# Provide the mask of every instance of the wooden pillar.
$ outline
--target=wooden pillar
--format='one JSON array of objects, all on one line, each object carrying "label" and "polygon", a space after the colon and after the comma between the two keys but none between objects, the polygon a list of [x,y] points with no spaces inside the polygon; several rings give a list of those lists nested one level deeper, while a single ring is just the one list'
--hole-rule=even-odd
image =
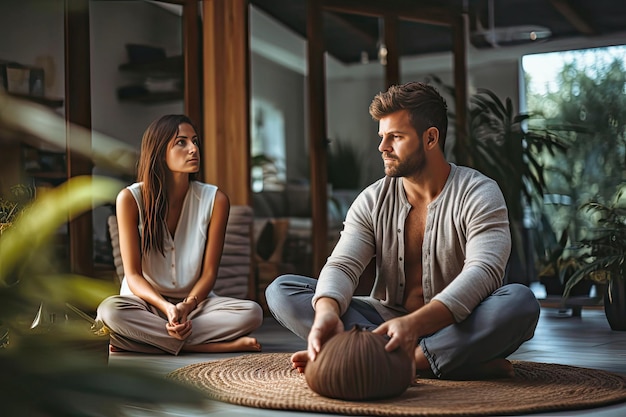
[{"label": "wooden pillar", "polygon": [[387,50],[387,63],[385,67],[385,87],[386,89],[393,85],[396,85],[400,83],[400,61],[398,42],[398,19],[397,15],[391,14],[385,14],[383,18],[384,34],[384,40]]},{"label": "wooden pillar", "polygon": [[203,140],[202,155],[204,180],[216,185],[229,195],[231,205],[246,205],[250,204],[249,94],[248,21],[248,0],[202,0],[203,14],[202,46],[203,88]]},{"label": "wooden pillar", "polygon": [[[91,175],[93,166],[91,160],[87,155],[91,155],[91,137],[83,134],[79,136],[75,133],[77,125],[91,131],[90,61],[89,0],[65,0],[65,14],[64,18],[65,40],[65,93],[66,105],[65,109],[67,144],[67,163],[68,177],[73,177],[81,175]],[[90,210],[71,221],[68,226],[70,271],[76,273],[90,276],[93,275],[93,251],[92,214]]]},{"label": "wooden pillar", "polygon": [[456,142],[454,150],[455,159],[458,164],[471,166],[472,162],[468,149],[469,147],[468,95],[467,62],[467,54],[469,38],[469,33],[468,14],[462,13],[456,19],[453,24],[454,83],[456,94],[455,103],[456,123],[455,127],[456,131]]},{"label": "wooden pillar", "polygon": [[201,76],[202,70],[201,62],[199,58],[201,56],[200,41],[200,25],[197,0],[184,0],[182,17],[183,35],[184,67],[184,111],[196,125],[201,132],[202,130],[202,92],[201,88],[202,82]]},{"label": "wooden pillar", "polygon": [[327,184],[327,142],[326,121],[325,68],[323,36],[323,10],[319,2],[315,0],[307,0],[307,23],[308,93],[309,97],[308,118],[308,123],[311,176],[312,216],[313,227],[312,234],[313,274],[316,278],[323,267],[328,255]]}]

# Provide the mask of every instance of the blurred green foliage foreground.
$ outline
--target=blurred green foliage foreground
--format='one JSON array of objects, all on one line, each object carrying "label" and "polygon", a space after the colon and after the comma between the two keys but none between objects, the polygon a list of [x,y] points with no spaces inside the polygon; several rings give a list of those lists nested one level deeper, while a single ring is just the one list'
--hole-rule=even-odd
[{"label": "blurred green foliage foreground", "polygon": [[[93,312],[101,300],[118,291],[113,282],[61,272],[50,248],[50,243],[57,229],[70,219],[105,203],[112,202],[123,184],[114,179],[89,176],[73,178],[57,188],[37,196],[0,236],[0,416],[122,416],[136,407],[156,413],[174,405],[185,408],[206,407],[205,397],[189,388],[143,370],[107,366],[108,336],[101,330],[96,333],[84,311]],[[18,140],[35,137],[48,144],[65,145],[66,128],[64,119],[47,109],[0,94],[0,140]],[[91,146],[78,152],[105,166],[129,173],[133,170],[136,154],[112,139],[100,137]],[[92,143],[94,133],[71,126],[80,143]]]}]

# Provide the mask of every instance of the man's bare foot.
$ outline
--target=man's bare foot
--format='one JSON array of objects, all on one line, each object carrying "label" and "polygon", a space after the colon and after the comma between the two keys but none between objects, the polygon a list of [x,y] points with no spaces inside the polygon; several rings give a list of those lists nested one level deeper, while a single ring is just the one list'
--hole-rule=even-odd
[{"label": "man's bare foot", "polygon": [[513,378],[515,374],[513,366],[510,361],[503,358],[498,358],[484,363],[468,366],[453,372],[447,378],[451,379],[466,380],[480,380],[506,378]]},{"label": "man's bare foot", "polygon": [[303,373],[304,373],[306,365],[309,359],[308,356],[308,352],[305,350],[301,351],[299,351],[295,353],[291,356],[292,367],[298,370],[298,372]]},{"label": "man's bare foot", "polygon": [[501,378],[513,378],[515,375],[514,368],[511,362],[503,358],[499,358],[482,364],[482,369],[486,378],[492,379]]},{"label": "man's bare foot", "polygon": [[182,350],[189,352],[216,353],[231,352],[256,352],[261,351],[261,347],[256,338],[244,336],[228,342],[220,342],[197,345],[185,346]]}]

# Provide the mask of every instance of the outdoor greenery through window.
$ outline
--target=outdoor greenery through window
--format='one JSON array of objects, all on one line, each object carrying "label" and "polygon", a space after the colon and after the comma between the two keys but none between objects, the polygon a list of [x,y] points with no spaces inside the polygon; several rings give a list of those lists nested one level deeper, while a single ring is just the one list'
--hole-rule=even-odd
[{"label": "outdoor greenery through window", "polygon": [[539,233],[538,240],[548,245],[557,241],[565,230],[568,234],[570,243],[585,238],[586,223],[578,208],[591,200],[611,204],[626,176],[626,74],[625,69],[626,45],[600,48],[530,55],[522,57],[525,86],[526,112],[539,117],[529,119],[529,123],[539,123],[567,138],[569,144],[566,153],[552,155],[546,151],[539,155],[545,174],[547,188],[543,201],[533,208],[535,225]]}]

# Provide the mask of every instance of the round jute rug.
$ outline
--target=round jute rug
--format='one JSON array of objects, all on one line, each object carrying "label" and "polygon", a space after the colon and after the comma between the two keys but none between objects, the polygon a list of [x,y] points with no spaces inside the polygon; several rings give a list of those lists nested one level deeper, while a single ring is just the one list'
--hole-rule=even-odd
[{"label": "round jute rug", "polygon": [[419,379],[402,395],[393,399],[368,402],[353,402],[330,399],[318,395],[310,390],[303,375],[292,369],[288,353],[258,353],[210,362],[192,364],[169,373],[167,378],[189,384],[207,393],[210,398],[238,405],[261,408],[355,415],[390,416],[436,416],[525,414],[539,412],[591,408],[626,401],[626,376],[604,371],[562,365],[520,361],[513,361],[515,378],[484,381],[451,381],[431,379]]}]

